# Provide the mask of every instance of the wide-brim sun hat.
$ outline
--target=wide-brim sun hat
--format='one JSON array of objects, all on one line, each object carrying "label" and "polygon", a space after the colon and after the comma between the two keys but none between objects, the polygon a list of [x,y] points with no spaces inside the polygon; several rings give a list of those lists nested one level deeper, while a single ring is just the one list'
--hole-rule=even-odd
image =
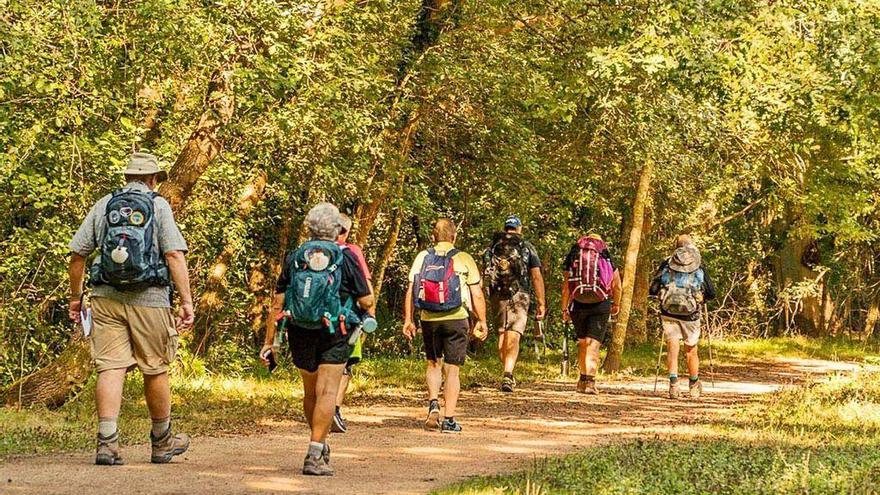
[{"label": "wide-brim sun hat", "polygon": [[691,245],[677,248],[670,259],[669,264],[670,268],[679,272],[690,273],[695,271],[701,266],[701,256],[697,248]]},{"label": "wide-brim sun hat", "polygon": [[121,172],[124,175],[141,176],[158,174],[157,180],[160,182],[167,180],[168,176],[167,172],[160,167],[159,159],[154,155],[147,153],[142,153],[138,152],[130,155],[127,164],[126,169]]}]

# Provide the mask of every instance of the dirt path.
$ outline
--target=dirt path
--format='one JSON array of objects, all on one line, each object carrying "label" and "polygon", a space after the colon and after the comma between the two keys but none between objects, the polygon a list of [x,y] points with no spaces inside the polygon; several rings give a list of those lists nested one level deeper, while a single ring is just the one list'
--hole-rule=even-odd
[{"label": "dirt path", "polygon": [[196,438],[185,458],[166,466],[149,465],[149,446],[142,445],[125,448],[126,466],[112,468],[92,466],[89,452],[12,460],[0,466],[0,493],[21,494],[77,493],[138,494],[347,493],[423,493],[470,476],[505,472],[526,466],[534,458],[565,453],[585,446],[629,436],[643,436],[670,431],[673,426],[697,423],[754,395],[802,381],[811,375],[851,369],[849,364],[811,360],[782,360],[771,363],[748,363],[719,370],[714,390],[707,379],[705,400],[674,402],[652,394],[653,380],[605,383],[602,396],[594,397],[574,395],[572,383],[549,382],[520,387],[512,396],[487,388],[464,392],[458,416],[465,430],[461,435],[445,435],[421,430],[424,408],[421,397],[398,397],[389,404],[348,408],[349,433],[331,438],[336,477],[316,479],[299,475],[307,432],[304,425],[291,422],[273,428],[274,433],[247,437]]}]

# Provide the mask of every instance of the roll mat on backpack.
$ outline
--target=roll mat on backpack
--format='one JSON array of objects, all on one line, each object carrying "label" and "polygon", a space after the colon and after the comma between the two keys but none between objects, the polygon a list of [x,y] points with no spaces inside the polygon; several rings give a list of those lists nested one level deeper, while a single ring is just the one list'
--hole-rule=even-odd
[{"label": "roll mat on backpack", "polygon": [[334,241],[312,240],[304,243],[295,250],[291,256],[290,268],[290,284],[285,293],[285,310],[291,314],[290,318],[295,326],[310,329],[326,329],[332,334],[338,331],[345,335],[347,331],[360,323],[360,319],[352,308],[353,302],[350,298],[343,304],[340,293],[342,278],[343,251]]},{"label": "roll mat on backpack", "polygon": [[606,244],[600,239],[585,236],[580,238],[577,243],[577,252],[569,269],[569,277],[567,281],[571,300],[583,303],[596,303],[610,299],[614,268],[610,261],[601,255],[607,248]]},{"label": "roll mat on backpack", "polygon": [[154,203],[157,193],[120,189],[113,192],[106,206],[104,214],[107,226],[100,244],[100,260],[90,268],[90,285],[110,285],[119,291],[137,290],[152,286],[168,286],[170,282],[169,271],[155,241],[156,229]]},{"label": "roll mat on backpack", "polygon": [[507,232],[501,232],[494,235],[492,246],[487,251],[484,258],[484,276],[487,281],[490,294],[505,297],[509,297],[528,286],[523,282],[528,274],[528,262],[529,254],[524,240],[521,235]]},{"label": "roll mat on backpack", "polygon": [[430,248],[427,252],[419,272],[414,278],[413,293],[414,306],[418,309],[433,312],[444,312],[454,310],[462,306],[463,302],[461,291],[461,281],[454,268],[454,256],[458,253],[458,249],[453,249],[440,256],[434,249]]}]

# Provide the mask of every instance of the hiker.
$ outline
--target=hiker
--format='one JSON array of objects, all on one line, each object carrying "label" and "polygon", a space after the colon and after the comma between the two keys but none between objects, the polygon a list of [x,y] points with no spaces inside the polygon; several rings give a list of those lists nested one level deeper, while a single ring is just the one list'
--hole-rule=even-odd
[{"label": "hiker", "polygon": [[490,305],[496,318],[499,335],[498,350],[503,369],[503,374],[500,388],[504,392],[513,392],[515,385],[514,371],[520,348],[520,341],[528,324],[529,312],[531,304],[531,290],[534,289],[537,305],[535,316],[536,321],[542,321],[546,312],[544,279],[541,270],[541,262],[534,246],[522,237],[522,221],[514,214],[505,219],[504,231],[495,234],[491,246],[484,252],[484,272],[490,297]]},{"label": "hiker", "polygon": [[699,366],[698,345],[701,329],[702,308],[704,303],[715,298],[715,289],[707,272],[702,264],[700,252],[689,235],[683,234],[676,237],[674,254],[663,261],[656,272],[649,290],[649,295],[658,297],[661,311],[661,320],[665,338],[668,344],[667,360],[669,376],[669,398],[677,400],[680,396],[678,385],[678,360],[680,341],[684,340],[689,380],[689,396],[693,399],[698,399],[702,393],[702,383],[699,377]]},{"label": "hiker", "polygon": [[[74,322],[82,324],[91,348],[91,356],[97,371],[96,397],[98,421],[95,463],[99,465],[122,465],[117,424],[127,370],[137,367],[143,375],[145,400],[153,423],[150,434],[152,463],[167,463],[188,449],[191,440],[185,433],[173,434],[170,420],[171,398],[168,373],[169,365],[176,359],[178,332],[190,328],[194,321],[194,311],[185,256],[187,245],[174,219],[169,203],[154,191],[159,182],[166,180],[168,174],[160,169],[158,157],[145,153],[130,154],[124,174],[126,185],[101,198],[92,208],[69,244],[70,305],[69,316]],[[83,307],[83,283],[87,258],[95,251],[99,251],[89,270],[91,318]],[[171,308],[171,286],[172,280],[180,297],[180,308],[176,323]]]},{"label": "hiker", "polygon": [[[344,368],[337,396],[335,412],[331,431],[337,433],[345,433],[348,425],[340,413],[351,377],[352,367],[361,361],[365,333],[361,338],[357,340]],[[341,230],[336,242],[342,248],[350,251],[355,256],[367,282],[370,294],[374,294],[371,273],[361,248],[355,244],[348,243],[348,239],[353,223],[351,218],[345,214],[340,215]]]},{"label": "hiker", "polygon": [[373,300],[367,280],[354,253],[349,249],[341,249],[336,243],[341,227],[340,211],[331,203],[320,203],[309,211],[305,220],[311,238],[287,256],[276,285],[276,293],[268,322],[264,344],[260,352],[260,359],[268,366],[273,359],[276,323],[280,331],[286,331],[294,365],[300,370],[304,389],[303,410],[311,431],[309,444],[302,471],[304,475],[332,476],[334,472],[330,465],[330,449],[327,443],[327,437],[332,423],[343,370],[352,350],[347,335],[361,323],[356,304],[364,312],[373,312]]},{"label": "hiker", "polygon": [[576,392],[594,395],[599,393],[595,383],[595,376],[598,371],[600,346],[605,342],[611,316],[618,314],[621,291],[620,274],[614,265],[606,245],[598,234],[590,234],[581,238],[572,246],[564,261],[563,268],[566,278],[562,285],[562,316],[564,322],[571,322],[574,327],[578,343],[578,366],[580,374],[576,387]]},{"label": "hiker", "polygon": [[[456,433],[461,431],[461,426],[454,419],[460,388],[459,369],[465,362],[470,330],[469,308],[473,310],[476,320],[473,332],[475,338],[483,340],[488,336],[485,312],[485,301],[482,290],[480,273],[473,259],[470,255],[455,248],[456,226],[451,220],[443,218],[436,222],[432,234],[435,245],[417,255],[409,273],[409,286],[404,302],[404,318],[403,333],[407,339],[412,340],[418,330],[414,322],[414,309],[419,309],[427,364],[426,379],[429,395],[429,402],[425,428],[431,430],[438,429],[444,433]],[[444,402],[444,420],[440,421],[439,393],[445,374]]]}]

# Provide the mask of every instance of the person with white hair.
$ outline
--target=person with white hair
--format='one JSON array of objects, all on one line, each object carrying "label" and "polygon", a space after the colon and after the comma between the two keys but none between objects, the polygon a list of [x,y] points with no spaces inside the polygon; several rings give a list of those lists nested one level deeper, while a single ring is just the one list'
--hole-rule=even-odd
[{"label": "person with white hair", "polygon": [[330,465],[330,451],[327,440],[334,414],[336,398],[344,367],[352,351],[348,335],[359,323],[359,316],[354,305],[371,314],[374,302],[368,282],[356,257],[350,250],[340,248],[335,242],[341,229],[340,211],[331,203],[319,203],[308,212],[305,222],[311,238],[286,257],[285,263],[276,285],[276,293],[268,322],[264,345],[259,356],[267,366],[274,362],[276,323],[279,331],[286,331],[289,348],[294,364],[300,371],[304,387],[303,410],[311,431],[309,444],[302,471],[304,475],[331,476],[334,472]]},{"label": "person with white hair", "polygon": [[680,341],[684,340],[689,378],[689,396],[693,399],[698,399],[702,393],[702,383],[699,378],[699,367],[698,344],[701,330],[700,325],[703,303],[715,298],[715,289],[702,263],[700,252],[688,234],[681,234],[676,238],[674,254],[662,262],[656,273],[648,293],[659,298],[664,337],[668,343],[667,360],[670,386],[668,396],[672,399],[678,399],[680,395],[678,384],[678,361]]}]

